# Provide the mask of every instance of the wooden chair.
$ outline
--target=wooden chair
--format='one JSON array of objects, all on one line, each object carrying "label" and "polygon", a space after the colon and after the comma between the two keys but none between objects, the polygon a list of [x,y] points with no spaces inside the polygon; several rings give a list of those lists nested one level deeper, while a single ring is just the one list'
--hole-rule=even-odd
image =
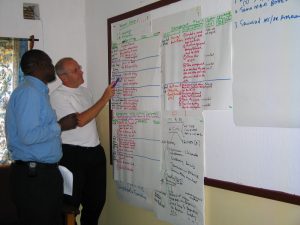
[{"label": "wooden chair", "polygon": [[63,208],[63,212],[65,216],[65,225],[75,225],[76,223],[76,216],[80,213],[78,208],[76,208],[72,206],[65,204],[64,204]]}]

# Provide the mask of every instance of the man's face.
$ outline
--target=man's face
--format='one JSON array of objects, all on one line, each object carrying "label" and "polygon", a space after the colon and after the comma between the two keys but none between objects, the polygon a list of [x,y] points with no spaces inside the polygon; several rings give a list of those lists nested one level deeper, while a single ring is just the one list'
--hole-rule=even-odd
[{"label": "man's face", "polygon": [[45,59],[41,66],[43,71],[44,80],[48,83],[54,81],[56,79],[54,66],[51,59],[50,58],[46,58],[48,59]]},{"label": "man's face", "polygon": [[78,87],[82,84],[84,83],[83,76],[83,72],[81,67],[75,60],[71,60],[67,62],[66,62],[64,67],[66,72],[65,73],[66,77],[68,81],[69,86],[74,88]]},{"label": "man's face", "polygon": [[47,70],[48,76],[48,82],[52,82],[56,79],[54,66],[51,61],[51,66],[49,63],[49,66]]}]

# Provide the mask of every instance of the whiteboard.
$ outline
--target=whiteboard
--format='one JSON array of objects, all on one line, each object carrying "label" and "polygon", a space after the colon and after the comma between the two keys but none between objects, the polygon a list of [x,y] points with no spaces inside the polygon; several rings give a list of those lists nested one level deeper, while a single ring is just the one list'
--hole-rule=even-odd
[{"label": "whiteboard", "polygon": [[288,128],[260,127],[239,127],[234,124],[232,111],[204,111],[205,131],[205,135],[206,177],[232,182],[244,185],[285,192],[293,194],[300,195],[300,181],[299,177],[300,171],[299,159],[300,151],[300,129]]},{"label": "whiteboard", "polygon": [[[236,59],[234,53],[231,57],[230,62],[235,69],[231,75],[234,81],[233,88],[233,109],[223,110],[205,110],[203,114],[204,118],[204,173],[205,177],[228,182],[282,192],[296,195],[300,195],[300,164],[296,162],[300,155],[300,129],[296,128],[279,128],[284,126],[280,123],[270,128],[270,123],[237,123],[238,124],[247,126],[240,127],[235,124],[239,119],[239,115],[245,116],[253,114],[266,115],[257,107],[246,108],[244,104],[248,102],[243,100],[242,91],[251,89],[255,95],[247,95],[254,98],[265,97],[265,92],[257,92],[256,94],[252,83],[244,83],[245,86],[239,86],[238,79],[236,73],[245,72],[243,67],[253,56],[246,54],[248,50],[254,55],[255,50],[255,46],[243,44],[243,47],[248,47],[247,51],[245,50],[243,55]],[[185,0],[157,9],[150,11],[153,32],[164,30],[165,24],[163,20],[164,16],[179,12],[197,6],[201,7],[202,17],[210,16],[230,10],[235,0],[211,0],[193,1]],[[249,42],[260,37],[261,33],[252,31],[250,35],[235,36],[232,44],[239,43]],[[285,97],[292,97],[298,100],[297,89],[291,89],[295,91],[284,93]],[[280,40],[276,40],[276,46],[281,49],[285,48],[287,42]],[[264,52],[272,52],[272,45],[264,45]],[[295,45],[297,50],[299,46],[296,40],[290,39],[291,46]],[[274,119],[266,116],[262,122]],[[290,61],[294,64],[299,57],[295,57]],[[254,71],[248,68],[245,76]],[[300,70],[295,64],[295,70],[297,74]],[[254,58],[251,65],[258,65]],[[280,116],[276,118],[285,120],[284,116]],[[288,127],[293,126],[290,119]],[[175,18],[176,23],[182,18]],[[296,83],[289,83],[289,85],[296,85]],[[272,43],[272,39],[267,40]],[[280,64],[277,64],[281,70]],[[270,71],[266,70],[269,75]],[[292,0],[290,2],[298,2]]]}]

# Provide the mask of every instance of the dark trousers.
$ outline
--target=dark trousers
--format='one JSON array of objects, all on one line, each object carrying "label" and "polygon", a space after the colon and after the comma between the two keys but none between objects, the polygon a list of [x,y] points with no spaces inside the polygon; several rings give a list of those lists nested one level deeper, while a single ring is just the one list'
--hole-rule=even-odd
[{"label": "dark trousers", "polygon": [[78,208],[80,204],[82,205],[81,218],[81,225],[97,225],[99,217],[104,206],[106,198],[106,160],[105,153],[103,147],[99,145],[95,147],[84,147],[64,144],[62,145],[63,151],[63,156],[60,162],[60,164],[68,168],[73,174],[73,196],[64,195],[64,201]]},{"label": "dark trousers", "polygon": [[10,186],[12,198],[16,206],[19,219],[21,225],[61,225],[62,223],[61,217],[63,193],[63,180],[60,172],[57,166],[49,167],[36,167],[36,176],[29,176],[28,171],[28,164],[20,165],[12,164],[10,178]]}]

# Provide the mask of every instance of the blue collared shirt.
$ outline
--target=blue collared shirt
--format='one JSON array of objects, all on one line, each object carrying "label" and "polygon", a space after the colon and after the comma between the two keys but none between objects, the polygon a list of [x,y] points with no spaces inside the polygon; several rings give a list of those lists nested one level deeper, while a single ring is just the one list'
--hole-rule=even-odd
[{"label": "blue collared shirt", "polygon": [[8,103],[6,111],[5,126],[8,149],[11,152],[13,160],[34,161],[46,163],[55,163],[59,161],[62,155],[60,133],[61,135],[61,130],[57,120],[56,115],[49,102],[48,87],[40,80],[32,76],[25,76],[25,80],[13,92]]}]

